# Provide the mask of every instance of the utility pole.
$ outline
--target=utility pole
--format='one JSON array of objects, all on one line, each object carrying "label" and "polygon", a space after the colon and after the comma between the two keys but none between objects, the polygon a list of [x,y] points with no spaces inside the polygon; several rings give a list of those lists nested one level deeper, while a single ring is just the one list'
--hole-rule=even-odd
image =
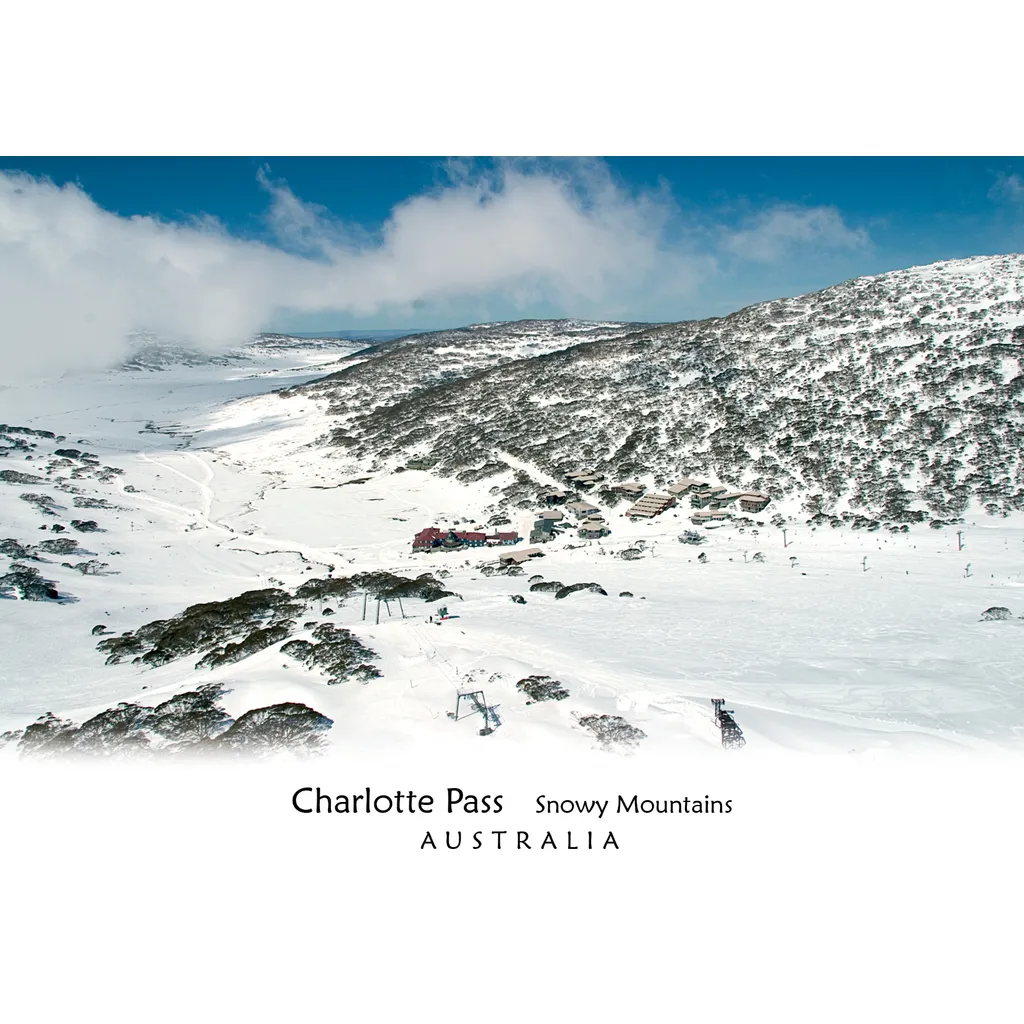
[{"label": "utility pole", "polygon": [[787,532],[786,528],[782,528],[782,531],[784,543],[784,548],[788,547],[787,538]]},{"label": "utility pole", "polygon": [[863,571],[867,572],[867,556],[864,556],[863,560],[862,561]]},{"label": "utility pole", "polygon": [[958,551],[963,550],[963,531],[957,530],[958,544]]},{"label": "utility pole", "polygon": [[364,592],[364,598],[363,607],[362,618],[365,622],[366,617],[367,601],[368,596],[367,592]]}]

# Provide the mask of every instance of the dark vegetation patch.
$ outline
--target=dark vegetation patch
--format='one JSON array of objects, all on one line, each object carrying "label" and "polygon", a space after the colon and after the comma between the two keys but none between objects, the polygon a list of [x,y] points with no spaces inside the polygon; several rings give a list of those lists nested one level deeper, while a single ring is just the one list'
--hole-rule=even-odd
[{"label": "dark vegetation patch", "polygon": [[106,664],[117,664],[126,659],[152,667],[197,654],[219,656],[226,653],[226,645],[241,638],[247,640],[254,632],[284,625],[291,627],[293,617],[302,611],[303,606],[284,590],[270,588],[250,591],[224,601],[195,604],[169,619],[150,622],[136,631],[105,639],[96,648],[107,653]]},{"label": "dark vegetation patch", "polygon": [[986,621],[999,621],[1011,619],[1012,615],[1008,608],[1000,606],[994,606],[985,610],[981,616],[981,620]]},{"label": "dark vegetation patch", "polygon": [[514,603],[524,605],[527,603],[525,597],[519,594],[510,595],[510,600]]},{"label": "dark vegetation patch", "polygon": [[61,563],[62,567],[71,569],[85,575],[112,575],[119,574],[115,571],[109,571],[109,564],[95,559],[79,562],[74,564],[66,562]]},{"label": "dark vegetation patch", "polygon": [[678,538],[680,543],[691,545],[699,545],[707,541],[707,537],[693,530],[686,530]]},{"label": "dark vegetation patch", "polygon": [[[193,605],[170,618],[152,621],[133,631],[107,636],[97,643],[97,649],[105,653],[108,666],[126,661],[153,668],[186,657],[199,656],[194,668],[213,668],[234,663],[289,639],[294,634],[296,621],[316,603],[322,616],[334,615],[334,608],[323,606],[326,599],[339,604],[360,591],[385,601],[414,597],[429,602],[460,595],[444,589],[430,572],[411,580],[384,571],[345,577],[307,579],[292,593],[279,587],[249,591],[230,599]],[[381,674],[368,663],[378,657],[346,630],[308,620],[303,628],[314,628],[313,641],[295,639],[283,645],[282,652],[324,672],[332,684],[350,678],[366,680]],[[88,574],[105,569],[107,564],[90,562],[68,567]]]},{"label": "dark vegetation patch", "polygon": [[530,589],[531,592],[555,593],[563,589],[565,585],[559,581],[541,581],[531,584]]},{"label": "dark vegetation patch", "polygon": [[37,568],[14,562],[8,572],[0,577],[0,596],[8,597],[15,596],[23,600],[44,601],[57,601],[62,597],[55,582],[42,577]]},{"label": "dark vegetation patch", "polygon": [[547,701],[557,701],[565,699],[569,696],[569,692],[565,689],[561,682],[545,675],[532,675],[516,682],[516,689],[530,697],[526,704]]},{"label": "dark vegetation patch", "polygon": [[24,544],[13,538],[7,538],[0,541],[0,554],[5,555],[14,560],[21,559],[33,559],[37,557],[34,555],[35,548],[31,545]]},{"label": "dark vegetation patch", "polygon": [[304,581],[296,590],[296,598],[308,602],[316,601],[321,604],[325,600],[343,601],[356,591],[356,585],[347,577],[332,577],[327,579],[315,578]]},{"label": "dark vegetation patch", "polygon": [[71,519],[71,526],[79,532],[88,533],[100,531],[100,528],[95,520],[85,520]]},{"label": "dark vegetation patch", "polygon": [[73,499],[74,506],[78,508],[93,508],[113,510],[119,508],[111,503],[107,499],[78,496]]},{"label": "dark vegetation patch", "polygon": [[52,554],[67,555],[80,553],[78,541],[73,538],[56,538],[41,541],[38,546],[39,550],[45,553]]},{"label": "dark vegetation patch", "polygon": [[602,748],[610,750],[619,747],[630,749],[637,747],[642,739],[646,739],[646,733],[617,716],[596,714],[576,717],[579,724],[590,731],[598,740]]},{"label": "dark vegetation patch", "polygon": [[555,599],[562,599],[574,593],[585,590],[605,596],[607,596],[607,592],[597,584],[592,582],[588,583],[579,583],[563,587],[555,593]]},{"label": "dark vegetation patch", "polygon": [[0,482],[12,484],[39,484],[45,482],[43,478],[33,475],[11,470],[0,470]]},{"label": "dark vegetation patch", "polygon": [[195,665],[195,669],[212,668],[235,663],[285,640],[290,635],[294,623],[289,619],[277,624],[251,631],[245,638],[237,642],[231,642],[210,651]]},{"label": "dark vegetation patch", "polygon": [[436,578],[430,573],[425,573],[412,580],[384,571],[376,571],[359,574],[351,578],[354,587],[381,599],[396,599],[400,597],[418,598],[430,603],[443,598],[461,596],[454,592],[444,589]]},{"label": "dark vegetation patch", "polygon": [[47,495],[28,492],[20,495],[20,499],[35,506],[37,510],[46,515],[53,516],[57,516],[57,511],[63,509],[51,496]]},{"label": "dark vegetation patch", "polygon": [[311,669],[318,670],[327,677],[328,686],[352,680],[365,682],[381,676],[380,671],[368,663],[379,658],[376,653],[362,644],[356,636],[346,629],[336,627],[331,623],[322,623],[313,630],[313,642],[300,639],[292,640],[282,646],[281,651]]},{"label": "dark vegetation patch", "polygon": [[63,438],[57,436],[51,431],[5,424],[0,423],[0,433],[9,434],[19,434],[49,439],[63,440]]},{"label": "dark vegetation patch", "polygon": [[227,730],[211,742],[211,748],[216,752],[222,751],[234,754],[262,757],[284,749],[294,753],[314,754],[326,746],[326,734],[333,724],[332,720],[304,704],[294,703],[282,703],[273,706],[247,711]]},{"label": "dark vegetation patch", "polygon": [[222,753],[260,756],[283,750],[309,754],[322,748],[333,721],[303,704],[286,703],[250,710],[234,721],[219,703],[226,690],[215,683],[177,694],[155,707],[123,702],[79,724],[48,713],[24,729],[0,735],[0,745],[15,743],[20,756],[34,757],[85,756],[155,756],[184,753]]}]

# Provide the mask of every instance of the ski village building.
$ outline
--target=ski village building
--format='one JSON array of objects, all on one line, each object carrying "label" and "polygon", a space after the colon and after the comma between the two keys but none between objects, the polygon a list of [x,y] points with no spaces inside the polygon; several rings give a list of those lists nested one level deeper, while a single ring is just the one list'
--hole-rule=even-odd
[{"label": "ski village building", "polygon": [[600,509],[596,506],[586,501],[568,502],[565,508],[579,517],[583,517],[599,513]]},{"label": "ski village building", "polygon": [[500,546],[513,545],[521,539],[516,532],[498,532],[490,535],[483,532],[449,530],[444,532],[434,526],[420,531],[415,537],[412,544],[413,551],[433,551],[458,550],[467,547]]},{"label": "ski village building", "polygon": [[740,508],[744,511],[755,513],[763,511],[769,503],[770,499],[767,495],[756,493],[745,493],[738,496]]},{"label": "ski village building", "polygon": [[613,492],[620,493],[635,499],[643,495],[646,490],[645,484],[635,481],[628,481],[610,487]]},{"label": "ski village building", "polygon": [[565,478],[568,484],[577,489],[582,489],[589,490],[598,483],[605,480],[605,475],[600,473],[593,469],[581,469],[565,474]]},{"label": "ski village building", "polygon": [[540,500],[549,506],[564,503],[567,501],[570,496],[568,492],[558,489],[553,489],[543,492],[540,496]]},{"label": "ski village building", "polygon": [[536,557],[543,557],[544,553],[539,548],[533,547],[513,552],[503,553],[499,555],[499,562],[503,564],[520,564]]},{"label": "ski village building", "polygon": [[599,516],[586,518],[580,523],[578,531],[578,537],[586,539],[598,539],[610,533],[610,531],[604,519]]},{"label": "ski village building", "polygon": [[676,504],[676,500],[672,495],[652,493],[644,495],[624,513],[629,518],[652,518]]},{"label": "ski village building", "polygon": [[560,522],[565,517],[561,511],[553,509],[539,514],[534,523],[530,536],[530,543],[542,543],[552,540],[557,534]]}]

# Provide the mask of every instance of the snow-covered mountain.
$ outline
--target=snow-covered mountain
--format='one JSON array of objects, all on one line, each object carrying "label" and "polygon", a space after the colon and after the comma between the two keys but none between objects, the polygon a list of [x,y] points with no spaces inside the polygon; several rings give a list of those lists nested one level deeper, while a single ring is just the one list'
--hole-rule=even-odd
[{"label": "snow-covered mountain", "polygon": [[[287,737],[289,746],[505,744],[577,758],[604,747],[685,756],[722,750],[712,699],[728,700],[752,751],[777,747],[865,752],[1019,746],[1024,717],[1017,667],[1024,656],[1024,549],[1021,545],[1019,353],[1024,337],[1021,255],[951,262],[853,281],[801,298],[761,304],[717,320],[660,325],[553,321],[490,324],[379,341],[267,336],[211,361],[168,352],[151,363],[0,388],[0,751],[243,751]],[[622,516],[622,495],[591,491],[611,530],[598,540],[566,528],[524,566],[498,566],[496,551],[414,552],[411,538],[425,526],[486,525],[531,534],[540,491],[583,463],[655,485],[684,474],[767,489],[773,501],[763,516],[696,525],[683,505],[639,522]],[[486,702],[453,722],[459,691],[485,691]]]},{"label": "snow-covered mountain", "polygon": [[1024,487],[1021,353],[1024,348],[1024,255],[1008,255],[958,260],[857,279],[805,296],[760,303],[723,318],[659,325],[541,321],[486,325],[401,339],[366,349],[348,358],[338,372],[291,392],[325,401],[331,417],[331,442],[378,470],[427,453],[437,460],[435,472],[470,479],[506,471],[502,452],[551,475],[579,465],[595,466],[611,477],[663,484],[682,474],[707,475],[726,483],[800,498],[813,513],[851,512],[894,522],[961,516],[973,497],[993,513],[1024,508]]},{"label": "snow-covered mountain", "polygon": [[129,351],[119,368],[132,371],[146,370],[151,371],[163,370],[171,366],[227,365],[248,362],[255,358],[285,358],[300,350],[306,359],[341,358],[359,350],[368,343],[363,340],[334,337],[304,338],[287,334],[262,333],[242,344],[221,352],[207,351],[176,341],[171,341],[149,332],[136,331],[127,338]]}]

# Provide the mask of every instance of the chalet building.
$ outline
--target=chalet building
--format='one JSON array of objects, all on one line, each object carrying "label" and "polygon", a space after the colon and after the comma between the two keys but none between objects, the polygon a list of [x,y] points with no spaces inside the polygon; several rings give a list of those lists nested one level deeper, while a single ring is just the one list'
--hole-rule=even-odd
[{"label": "chalet building", "polygon": [[571,495],[567,491],[556,489],[543,492],[540,496],[540,500],[548,505],[553,505],[565,503]]},{"label": "chalet building", "polygon": [[502,553],[499,557],[499,561],[503,564],[518,564],[537,557],[543,557],[544,552],[537,548],[533,547],[514,552]]},{"label": "chalet building", "polygon": [[[465,547],[482,547],[487,543],[488,537],[485,533],[472,531],[457,531],[453,530],[443,531],[435,527],[431,527],[420,531],[414,538],[412,546],[413,551],[458,550]],[[518,538],[516,534],[495,534],[494,537],[513,537],[514,539],[500,543],[515,543]]]},{"label": "chalet building", "polygon": [[630,481],[614,485],[611,489],[612,491],[626,495],[635,499],[641,496],[646,490],[645,485],[636,481]]},{"label": "chalet building", "polygon": [[667,493],[677,498],[687,494],[696,489],[709,486],[702,481],[692,478],[684,478],[666,488]]},{"label": "chalet building", "polygon": [[531,544],[541,543],[545,543],[553,539],[556,535],[553,521],[546,519],[539,519],[534,522],[529,539]]},{"label": "chalet building", "polygon": [[537,518],[547,520],[554,522],[558,522],[564,519],[564,513],[555,509],[539,512]]},{"label": "chalet building", "polygon": [[650,493],[643,496],[626,511],[625,515],[630,518],[653,518],[676,504],[675,498],[667,494]]},{"label": "chalet building", "polygon": [[696,510],[691,517],[690,521],[695,525],[702,525],[709,522],[719,522],[724,521],[730,518],[730,514],[726,511],[718,509]]},{"label": "chalet building", "polygon": [[590,503],[586,502],[571,502],[566,505],[567,510],[572,512],[579,516],[586,516],[601,512],[598,508]]},{"label": "chalet building", "polygon": [[744,496],[744,492],[727,492],[714,498],[712,507],[716,506],[720,508],[729,504]]},{"label": "chalet building", "polygon": [[709,490],[691,491],[690,498],[690,504],[691,508],[698,509],[708,507],[712,502],[712,496]]},{"label": "chalet building", "polygon": [[578,536],[583,539],[598,539],[610,533],[607,523],[588,521],[581,524],[578,531]]},{"label": "chalet building", "polygon": [[566,473],[565,478],[569,484],[577,489],[583,489],[588,490],[600,482],[606,479],[605,475],[593,469],[583,469]]},{"label": "chalet building", "polygon": [[515,544],[521,539],[517,532],[497,532],[486,536],[486,542],[488,546],[506,546]]},{"label": "chalet building", "polygon": [[406,470],[427,470],[431,468],[436,464],[437,460],[428,456],[411,459],[406,464]]},{"label": "chalet building", "polygon": [[739,503],[740,507],[743,511],[755,513],[763,511],[770,502],[770,498],[766,495],[754,492],[748,492],[739,496]]}]

